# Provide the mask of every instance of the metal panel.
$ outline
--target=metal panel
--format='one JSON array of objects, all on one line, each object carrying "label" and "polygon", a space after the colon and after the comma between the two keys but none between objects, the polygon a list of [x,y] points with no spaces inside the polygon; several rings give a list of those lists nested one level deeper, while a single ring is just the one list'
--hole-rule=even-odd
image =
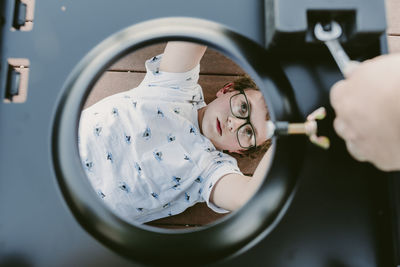
[{"label": "metal panel", "polygon": [[[136,1],[125,0],[105,1],[88,0],[84,1],[58,1],[44,0],[36,1],[34,23],[31,31],[11,31],[13,19],[15,1],[2,0],[0,4],[0,11],[4,18],[1,30],[1,45],[0,94],[3,98],[5,94],[8,58],[27,58],[30,62],[28,97],[25,103],[19,104],[0,102],[0,266],[68,266],[73,265],[92,266],[131,266],[135,264],[111,250],[84,230],[72,214],[58,185],[52,162],[51,131],[52,123],[63,86],[68,76],[79,61],[100,42],[112,34],[132,25],[155,18],[175,16],[195,17],[217,22],[261,45],[266,38],[266,28],[275,31],[264,24],[266,20],[265,9],[269,6],[258,0],[183,1],[175,0],[164,1],[160,0]],[[223,262],[215,263],[216,266],[391,266],[393,262],[393,252],[388,181],[387,174],[378,171],[368,164],[356,163],[347,153],[343,143],[334,133],[329,123],[333,117],[333,112],[329,108],[329,116],[324,129],[332,139],[332,149],[327,152],[308,145],[303,166],[299,173],[300,182],[292,204],[274,231],[257,238],[239,254]],[[301,47],[275,46],[272,51],[281,57],[281,65],[291,86],[302,116],[321,105],[329,107],[328,96],[330,86],[342,77],[326,49],[314,44]],[[365,37],[370,41],[352,54],[360,59],[370,58],[385,51],[386,44],[381,45],[377,31],[373,35]],[[376,16],[375,9],[383,10],[383,1],[353,1],[356,7],[375,19],[371,26],[381,28],[384,17]],[[282,10],[289,10],[294,22],[298,14],[291,6]],[[314,10],[317,6],[328,1],[315,1]],[[288,34],[295,34],[294,28],[289,28]],[[274,1],[284,5],[289,1]],[[184,257],[177,250],[176,257]],[[305,9],[314,7],[309,2]],[[348,1],[332,1],[340,4]],[[248,218],[249,222],[257,218]],[[193,264],[187,259],[187,265]]]}]

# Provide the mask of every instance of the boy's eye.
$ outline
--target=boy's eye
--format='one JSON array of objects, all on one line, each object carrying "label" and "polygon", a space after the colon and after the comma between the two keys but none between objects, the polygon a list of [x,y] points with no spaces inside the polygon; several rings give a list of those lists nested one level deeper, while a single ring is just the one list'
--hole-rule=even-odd
[{"label": "boy's eye", "polygon": [[254,134],[252,127],[248,124],[246,125],[240,129],[239,134],[240,132],[240,140],[238,141],[243,141],[240,143],[244,144],[248,144],[253,138]]},{"label": "boy's eye", "polygon": [[249,139],[251,139],[253,135],[254,134],[252,129],[249,127],[246,129],[246,137]]},{"label": "boy's eye", "polygon": [[240,113],[243,115],[247,115],[248,107],[246,102],[242,102],[241,104]]},{"label": "boy's eye", "polygon": [[246,124],[240,128],[237,135],[239,144],[242,147],[247,148],[251,147],[255,147],[256,140],[255,139],[255,134],[251,125],[250,124]]}]

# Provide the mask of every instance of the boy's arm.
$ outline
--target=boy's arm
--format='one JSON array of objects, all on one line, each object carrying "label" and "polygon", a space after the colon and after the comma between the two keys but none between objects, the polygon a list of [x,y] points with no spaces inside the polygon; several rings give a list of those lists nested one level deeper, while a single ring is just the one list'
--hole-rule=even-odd
[{"label": "boy's arm", "polygon": [[176,41],[172,41],[167,43],[162,60],[160,66],[160,71],[179,73],[185,72],[190,70],[199,64],[199,63],[207,48],[206,46],[201,45],[189,42]]},{"label": "boy's arm", "polygon": [[269,166],[272,152],[272,148],[269,148],[258,165],[252,177],[238,174],[231,173],[224,176],[220,179],[218,181],[214,187],[210,197],[210,201],[215,205],[222,208],[227,210],[234,211],[240,208],[252,197],[259,187],[263,180]]}]

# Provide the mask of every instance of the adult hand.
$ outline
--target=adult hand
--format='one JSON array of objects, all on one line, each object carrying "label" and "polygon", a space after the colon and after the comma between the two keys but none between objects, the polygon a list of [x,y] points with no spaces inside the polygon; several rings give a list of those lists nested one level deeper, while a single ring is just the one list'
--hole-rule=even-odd
[{"label": "adult hand", "polygon": [[378,168],[385,171],[389,171],[400,170],[400,54],[382,56],[363,62],[346,75],[347,79],[337,82],[332,88],[330,94],[330,101],[336,113],[336,118],[334,121],[334,127],[338,135],[344,139],[348,150],[351,155],[358,160],[371,162]]}]

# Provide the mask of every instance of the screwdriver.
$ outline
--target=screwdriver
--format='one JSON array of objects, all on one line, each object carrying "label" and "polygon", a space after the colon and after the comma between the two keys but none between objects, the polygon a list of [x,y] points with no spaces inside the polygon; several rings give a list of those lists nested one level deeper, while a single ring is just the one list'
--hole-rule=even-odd
[{"label": "screwdriver", "polygon": [[324,107],[320,107],[307,116],[307,120],[303,123],[292,123],[284,121],[280,121],[272,122],[271,120],[267,121],[267,139],[268,139],[274,136],[293,135],[298,135],[300,134],[307,135],[312,143],[324,149],[328,149],[330,146],[330,141],[328,137],[324,136],[317,136],[318,127],[317,126],[317,120],[321,120],[325,118],[326,114],[326,111]]}]

